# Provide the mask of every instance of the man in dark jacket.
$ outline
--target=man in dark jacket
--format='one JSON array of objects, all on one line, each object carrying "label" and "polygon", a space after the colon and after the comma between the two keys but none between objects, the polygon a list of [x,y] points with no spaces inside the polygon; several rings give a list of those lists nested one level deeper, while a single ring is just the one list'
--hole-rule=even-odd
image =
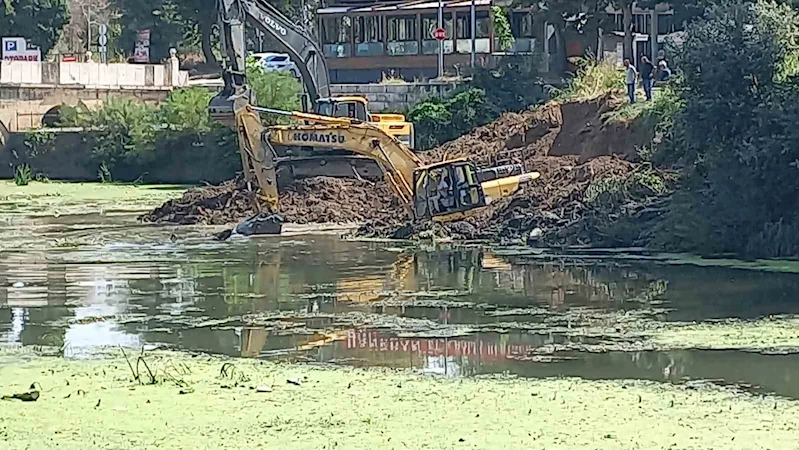
[{"label": "man in dark jacket", "polygon": [[641,56],[641,64],[639,68],[639,71],[643,88],[646,96],[646,100],[648,101],[652,99],[652,91],[655,69],[655,68],[646,55]]}]

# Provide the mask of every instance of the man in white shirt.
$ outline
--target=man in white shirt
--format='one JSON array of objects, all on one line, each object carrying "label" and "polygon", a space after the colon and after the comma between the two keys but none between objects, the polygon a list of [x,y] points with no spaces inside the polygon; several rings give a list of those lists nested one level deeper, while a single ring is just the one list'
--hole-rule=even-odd
[{"label": "man in white shirt", "polygon": [[635,103],[635,86],[637,78],[638,73],[634,65],[632,65],[629,59],[624,59],[624,66],[626,70],[626,77],[627,91],[630,103]]}]

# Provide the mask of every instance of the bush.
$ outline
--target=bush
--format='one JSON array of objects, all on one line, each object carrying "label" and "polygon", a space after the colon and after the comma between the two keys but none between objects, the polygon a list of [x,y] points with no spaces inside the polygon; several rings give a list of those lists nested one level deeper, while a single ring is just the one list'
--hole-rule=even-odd
[{"label": "bush", "polygon": [[[734,253],[746,256],[796,256],[799,243],[799,214],[795,207],[799,192],[796,175],[799,170],[799,127],[799,83],[797,79],[799,50],[794,44],[799,32],[799,16],[790,6],[762,1],[757,3],[726,4],[708,9],[703,18],[689,25],[684,43],[675,59],[684,81],[677,89],[686,106],[674,119],[669,146],[671,159],[679,161],[684,168],[681,193],[675,196],[658,238],[666,248],[711,253]],[[680,224],[692,224],[688,231]]]},{"label": "bush", "polygon": [[578,68],[575,76],[570,79],[566,88],[553,91],[553,97],[558,101],[578,101],[594,99],[611,94],[622,95],[626,90],[624,72],[619,70],[616,66],[609,62],[600,62],[592,58],[575,58],[574,61]]},{"label": "bush", "polygon": [[14,173],[14,181],[17,186],[27,186],[32,180],[32,172],[30,168],[27,164],[23,164],[16,167]]},{"label": "bush", "polygon": [[[60,122],[65,126],[83,127],[90,154],[87,164],[94,168],[101,167],[99,178],[108,181],[112,172],[117,181],[133,181],[147,176],[148,181],[220,181],[232,176],[241,168],[234,132],[212,121],[208,113],[208,104],[213,94],[206,89],[198,87],[173,91],[160,106],[151,106],[128,99],[112,98],[96,110],[69,108],[62,109]],[[248,67],[248,79],[259,105],[282,110],[295,110],[299,108],[300,83],[289,74],[282,72],[266,72],[258,65],[251,63]],[[281,117],[265,115],[261,117],[265,125],[275,124]]]},{"label": "bush", "polygon": [[[300,109],[300,95],[302,91],[302,86],[296,79],[287,72],[277,71],[266,71],[250,57],[247,62],[247,72],[248,82],[255,97],[255,104],[259,106],[282,110],[293,111]],[[272,125],[286,120],[278,116],[262,114],[262,121],[266,125]]]},{"label": "bush", "polygon": [[414,124],[416,137],[416,147],[420,149],[425,149],[432,148],[440,144],[445,137],[451,134],[451,130],[452,115],[447,106],[445,101],[437,99],[431,100],[419,103],[411,107],[408,116],[408,120]]}]

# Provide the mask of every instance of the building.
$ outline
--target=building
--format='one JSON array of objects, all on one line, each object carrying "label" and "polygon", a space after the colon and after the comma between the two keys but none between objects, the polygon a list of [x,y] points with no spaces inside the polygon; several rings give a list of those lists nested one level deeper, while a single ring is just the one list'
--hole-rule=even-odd
[{"label": "building", "polygon": [[[656,58],[661,55],[664,44],[667,38],[674,35],[684,29],[684,24],[674,20],[674,12],[668,4],[658,4],[655,9],[643,9],[634,7],[632,20],[633,36],[633,52],[636,61],[640,61],[642,55]],[[603,38],[603,49],[605,58],[614,60],[621,64],[623,59],[623,44],[624,32],[622,11],[608,7],[607,12],[611,15],[613,28],[605,31]]]},{"label": "building", "polygon": [[[343,83],[380,81],[383,77],[400,77],[407,79],[437,77],[439,44],[432,33],[438,26],[438,14],[439,2],[422,0],[399,2],[383,1],[361,4],[346,0],[341,0],[338,4],[317,10],[319,34],[333,82]],[[509,18],[515,41],[513,48],[501,51],[496,41],[490,16],[491,0],[475,0],[476,21],[475,32],[475,57],[483,64],[491,58],[510,53],[530,53],[539,49],[545,30],[544,24],[536,22],[529,10],[515,10]],[[470,0],[442,0],[444,23],[447,39],[443,41],[445,71],[453,72],[470,64],[472,41]]]},{"label": "building", "polygon": [[[437,77],[439,44],[444,46],[444,71],[454,73],[470,65],[472,44],[471,15],[472,0],[381,0],[365,3],[361,0],[337,0],[333,5],[317,10],[319,36],[327,62],[332,83],[353,83],[376,82],[388,77],[400,77],[407,80]],[[476,63],[485,65],[502,56],[510,54],[539,54],[545,73],[551,66],[551,55],[556,52],[554,28],[527,9],[515,9],[507,15],[515,41],[513,47],[505,51],[500,48],[490,16],[491,7],[508,0],[474,0],[476,14],[475,41]],[[672,20],[673,13],[668,5],[663,4],[652,10],[633,8],[634,51],[640,60],[640,54],[655,55],[667,35],[681,28]],[[602,56],[622,62],[623,37],[622,12],[608,7],[607,11],[612,17],[613,30],[605,30],[602,40]],[[587,44],[566,38],[566,54],[571,56],[582,54],[584,48],[596,48],[596,39]],[[443,10],[443,25],[447,38],[440,44],[432,35],[438,24],[439,4]]]}]

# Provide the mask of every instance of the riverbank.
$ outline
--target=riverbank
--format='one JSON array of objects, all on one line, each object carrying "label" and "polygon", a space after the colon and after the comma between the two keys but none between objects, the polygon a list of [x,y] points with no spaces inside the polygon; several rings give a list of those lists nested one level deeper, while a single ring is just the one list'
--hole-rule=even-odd
[{"label": "riverbank", "polygon": [[[349,449],[404,448],[590,448],[617,449],[640,448],[795,448],[795,431],[799,424],[799,403],[785,399],[752,395],[707,385],[678,386],[638,381],[592,381],[573,378],[536,380],[508,378],[448,379],[402,371],[285,364],[168,352],[147,353],[145,359],[156,380],[155,386],[136,383],[126,361],[116,349],[107,359],[83,361],[31,356],[0,366],[2,395],[25,392],[33,381],[42,393],[36,402],[2,401],[0,434],[10,449],[55,447],[70,449],[104,448],[272,448],[293,449],[345,448]],[[145,383],[152,380],[142,364],[139,372]]]}]

